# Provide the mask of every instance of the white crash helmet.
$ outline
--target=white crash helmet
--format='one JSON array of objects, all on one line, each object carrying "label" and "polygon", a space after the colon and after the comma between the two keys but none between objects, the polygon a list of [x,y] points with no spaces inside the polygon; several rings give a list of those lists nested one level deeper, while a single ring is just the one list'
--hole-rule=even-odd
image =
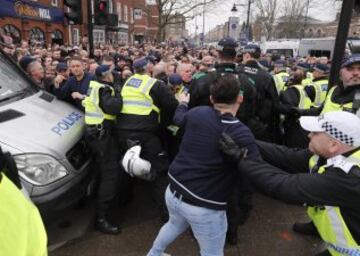
[{"label": "white crash helmet", "polygon": [[142,178],[145,177],[150,174],[151,167],[151,163],[149,161],[145,160],[140,157],[141,150],[141,146],[140,145],[136,145],[128,149],[124,156],[122,161],[122,165],[126,172],[132,177],[138,177]]}]

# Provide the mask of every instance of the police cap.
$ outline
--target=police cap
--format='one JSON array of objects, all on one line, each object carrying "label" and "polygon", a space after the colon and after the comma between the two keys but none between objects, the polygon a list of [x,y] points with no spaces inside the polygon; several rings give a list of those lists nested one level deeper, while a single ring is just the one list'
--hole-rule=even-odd
[{"label": "police cap", "polygon": [[319,64],[316,64],[313,68],[313,70],[324,74],[328,74],[330,72],[330,68],[327,65],[318,63]]},{"label": "police cap", "polygon": [[138,59],[134,61],[133,66],[134,69],[137,69],[145,67],[147,65],[149,60],[146,58],[140,58],[142,59]]},{"label": "police cap", "polygon": [[95,71],[96,76],[101,77],[107,74],[108,73],[112,72],[111,71],[110,65],[101,65],[97,67]]},{"label": "police cap", "polygon": [[218,46],[217,49],[221,51],[224,49],[235,49],[238,45],[237,43],[233,38],[229,37],[225,37],[223,38],[218,42]]},{"label": "police cap", "polygon": [[26,71],[28,66],[31,62],[36,61],[36,58],[35,58],[31,56],[25,56],[20,59],[19,64],[22,69]]},{"label": "police cap", "polygon": [[182,80],[181,76],[179,74],[175,73],[173,75],[172,73],[169,77],[169,83],[172,85],[178,85],[182,84],[183,81]]},{"label": "police cap", "polygon": [[280,59],[274,62],[274,67],[281,68],[285,67],[286,66],[286,62],[283,60]]},{"label": "police cap", "polygon": [[311,65],[305,62],[301,62],[299,63],[298,63],[296,67],[303,70],[307,71],[310,70],[311,66]]},{"label": "police cap", "polygon": [[346,67],[351,65],[355,63],[359,63],[360,61],[360,54],[353,54],[349,56],[347,56],[343,59],[341,67]]},{"label": "police cap", "polygon": [[255,44],[250,44],[246,45],[242,51],[244,53],[261,53],[261,50],[259,46]]}]

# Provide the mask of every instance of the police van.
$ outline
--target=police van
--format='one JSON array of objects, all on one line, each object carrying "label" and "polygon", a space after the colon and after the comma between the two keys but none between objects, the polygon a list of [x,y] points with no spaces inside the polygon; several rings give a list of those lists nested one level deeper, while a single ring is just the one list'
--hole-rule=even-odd
[{"label": "police van", "polygon": [[92,190],[92,173],[90,169],[90,157],[83,139],[84,119],[84,114],[72,106],[62,101],[57,100],[53,95],[39,89],[12,60],[0,50],[0,144],[4,151],[8,151],[13,155],[18,168],[21,181],[33,202],[38,206],[43,216],[49,213],[64,209],[76,203]]},{"label": "police van", "polygon": [[298,56],[299,44],[300,40],[280,40],[282,39],[275,41],[265,41],[260,43],[260,47],[263,54],[267,54],[278,55],[278,56],[283,55],[286,57],[294,57]]}]

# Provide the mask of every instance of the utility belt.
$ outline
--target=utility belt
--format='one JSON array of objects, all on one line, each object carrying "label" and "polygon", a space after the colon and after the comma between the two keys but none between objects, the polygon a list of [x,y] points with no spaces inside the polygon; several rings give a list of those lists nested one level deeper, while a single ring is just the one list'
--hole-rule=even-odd
[{"label": "utility belt", "polygon": [[110,134],[110,130],[104,128],[103,124],[97,124],[95,125],[86,125],[86,133],[91,137],[94,139],[101,139],[105,137]]}]

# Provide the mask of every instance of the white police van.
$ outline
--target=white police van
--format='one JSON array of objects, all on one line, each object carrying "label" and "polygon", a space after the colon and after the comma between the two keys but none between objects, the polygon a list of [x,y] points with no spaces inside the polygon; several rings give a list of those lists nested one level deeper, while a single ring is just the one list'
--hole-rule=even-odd
[{"label": "white police van", "polygon": [[90,168],[90,156],[83,140],[84,114],[72,106],[62,101],[57,100],[54,96],[37,88],[33,83],[13,61],[0,50],[0,144],[4,151],[9,151],[13,155],[18,168],[22,184],[35,204],[39,207],[42,214],[64,209],[76,203],[86,195],[91,187],[93,177]]}]

